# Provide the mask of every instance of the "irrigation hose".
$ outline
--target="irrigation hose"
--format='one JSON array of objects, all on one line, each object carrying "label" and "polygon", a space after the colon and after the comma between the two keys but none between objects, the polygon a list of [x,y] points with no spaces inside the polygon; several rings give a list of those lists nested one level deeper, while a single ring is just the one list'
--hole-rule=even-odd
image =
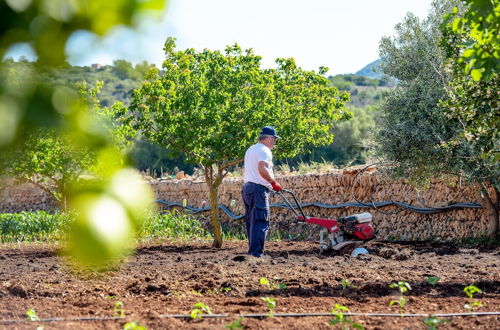
[{"label": "irrigation hose", "polygon": [[[315,206],[315,207],[331,209],[352,207],[357,208],[374,208],[380,212],[379,208],[394,205],[413,212],[423,214],[431,214],[438,213],[465,208],[481,208],[482,206],[477,203],[458,203],[444,207],[434,208],[422,208],[413,206],[405,203],[394,201],[387,201],[383,202],[379,202],[363,203],[353,202],[337,204],[333,205],[329,204],[315,203],[301,203],[301,207],[306,207]],[[173,207],[180,207],[188,210],[190,213],[195,214],[200,212],[209,211],[211,207],[196,208],[191,206],[185,206],[180,203],[170,202],[163,200],[157,200],[154,202],[164,205],[167,209]],[[230,211],[226,206],[219,204],[218,207],[233,220],[238,220],[244,217],[243,215],[237,215]],[[269,204],[271,208],[273,207],[288,208],[286,204],[282,203]],[[298,207],[296,204],[294,207]]]},{"label": "irrigation hose", "polygon": [[[500,315],[500,311],[498,312],[483,312],[461,313],[417,313],[413,314],[385,313],[341,313],[345,316],[381,317],[433,317],[455,317],[478,316],[491,316]],[[77,317],[75,318],[49,318],[32,321],[22,319],[0,320],[0,324],[32,323],[43,322],[67,322],[90,321],[104,321],[127,320],[127,317]],[[249,318],[264,318],[269,317],[269,314],[261,313],[259,314],[203,314],[198,316],[204,319],[215,318],[232,318],[236,317]],[[272,317],[330,317],[335,315],[332,313],[273,313]],[[159,318],[191,319],[190,314],[166,314],[164,315],[158,315]]]},{"label": "irrigation hose", "polygon": [[[356,173],[349,188],[349,194],[356,202],[351,202],[332,205],[319,203],[308,203],[300,204],[300,206],[305,207],[313,206],[326,209],[351,207],[358,208],[372,208],[380,213],[388,215],[394,215],[406,210],[421,214],[432,214],[466,208],[483,208],[479,203],[471,202],[458,203],[440,207],[418,207],[408,204],[396,201],[390,201],[374,202],[374,193],[379,185],[386,181],[382,181],[372,186],[370,193],[370,201],[366,202],[357,199],[353,191],[359,177],[370,168],[376,166],[391,166],[395,163],[381,162],[367,165]],[[165,205],[167,209],[173,207],[180,207],[189,210],[189,212],[195,214],[200,212],[209,211],[211,207],[196,208],[191,206],[186,206],[179,203],[170,202],[162,200],[157,200],[154,202]],[[237,215],[231,212],[226,206],[219,204],[217,207],[233,220],[243,219],[244,215]],[[382,207],[387,207],[393,205],[399,207],[396,211],[388,212],[381,210]],[[270,207],[274,207],[289,208],[285,203],[279,204],[270,204]],[[298,204],[293,207],[298,209]],[[420,202],[425,205],[421,200]]]}]

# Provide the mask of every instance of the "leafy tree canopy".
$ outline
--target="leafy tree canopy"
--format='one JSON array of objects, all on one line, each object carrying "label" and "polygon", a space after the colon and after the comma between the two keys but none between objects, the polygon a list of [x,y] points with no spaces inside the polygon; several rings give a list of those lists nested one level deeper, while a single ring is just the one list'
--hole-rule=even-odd
[{"label": "leafy tree canopy", "polygon": [[254,54],[251,49],[244,51],[237,45],[227,47],[224,52],[205,50],[198,52],[193,49],[175,51],[175,39],[168,38],[164,48],[166,58],[163,64],[164,72],[160,75],[159,71],[151,71],[141,89],[134,92],[134,99],[129,108],[121,110],[129,113],[128,119],[134,128],[154,143],[168,146],[175,152],[185,155],[187,161],[196,164],[204,171],[206,182],[210,189],[212,210],[212,225],[215,235],[214,245],[220,247],[222,243],[217,204],[217,188],[231,167],[242,162],[246,149],[256,141],[260,128],[266,125],[273,125],[282,137],[277,146],[275,155],[279,157],[295,156],[311,145],[316,146],[331,143],[334,137],[329,130],[336,121],[349,118],[350,114],[343,106],[350,99],[347,93],[339,94],[336,88],[329,86],[328,79],[323,76],[327,68],[320,68],[319,73],[301,70],[292,59],[277,59],[277,69],[260,69],[261,57]]},{"label": "leafy tree canopy", "polygon": [[[472,85],[472,80],[463,79],[463,70],[452,69],[457,62],[457,57],[449,57],[449,49],[455,49],[460,46],[458,39],[447,39],[456,43],[443,47],[443,34],[440,29],[443,21],[443,15],[451,11],[457,1],[433,1],[433,8],[428,17],[422,22],[412,14],[407,15],[404,21],[396,26],[396,37],[381,39],[380,48],[384,72],[398,79],[399,83],[381,107],[382,115],[378,136],[378,154],[395,163],[396,173],[420,185],[429,181],[431,177],[446,175],[460,176],[476,186],[481,203],[487,211],[489,219],[488,234],[493,236],[498,230],[498,201],[498,179],[499,175],[498,164],[486,152],[498,144],[498,139],[490,140],[497,135],[498,127],[498,88],[498,80],[494,77],[488,82]],[[490,123],[494,124],[494,128],[486,127]]]},{"label": "leafy tree canopy", "polygon": [[256,140],[259,129],[266,125],[274,125],[284,138],[279,142],[276,152],[278,156],[293,156],[303,151],[305,146],[330,143],[334,139],[328,130],[336,121],[349,118],[350,114],[343,107],[348,98],[348,93],[339,94],[336,88],[330,87],[326,78],[312,71],[302,71],[292,59],[277,59],[278,69],[260,69],[260,58],[250,50],[244,52],[236,45],[227,48],[225,54],[207,50],[200,52],[193,50],[175,51],[174,39],[168,39],[165,46],[166,59],[163,64],[165,71],[161,76],[158,71],[149,76],[147,81],[134,95],[134,100],[129,109],[134,115],[135,127],[151,140],[162,145],[168,145],[181,153],[185,153],[188,161],[206,166],[216,164],[223,166],[235,160],[241,161],[247,148]]}]

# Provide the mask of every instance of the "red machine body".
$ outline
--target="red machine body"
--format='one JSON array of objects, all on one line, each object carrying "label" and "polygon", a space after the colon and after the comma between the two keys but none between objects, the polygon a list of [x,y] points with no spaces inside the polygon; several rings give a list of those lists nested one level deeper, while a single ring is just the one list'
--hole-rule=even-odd
[{"label": "red machine body", "polygon": [[311,217],[306,217],[305,221],[303,216],[298,215],[297,220],[318,225],[324,227],[330,234],[343,230],[347,234],[354,236],[359,239],[363,240],[367,240],[373,238],[374,230],[369,213],[362,213],[359,215],[355,215],[335,220],[336,219],[331,219]]},{"label": "red machine body", "polygon": [[[374,229],[372,223],[372,218],[371,214],[366,212],[336,219],[329,219],[312,217],[306,216],[301,205],[292,191],[284,189],[279,192],[285,203],[297,216],[297,221],[319,225],[324,228],[320,232],[320,245],[321,251],[334,249],[338,251],[348,246],[352,246],[357,247],[363,241],[373,238],[374,234]],[[296,206],[291,205],[282,193],[288,193],[293,197]],[[300,214],[294,209],[298,207]]]}]

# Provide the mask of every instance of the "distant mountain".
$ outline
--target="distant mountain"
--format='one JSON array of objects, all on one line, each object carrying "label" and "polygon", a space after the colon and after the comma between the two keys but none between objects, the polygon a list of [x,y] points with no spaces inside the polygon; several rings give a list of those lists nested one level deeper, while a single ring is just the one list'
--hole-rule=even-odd
[{"label": "distant mountain", "polygon": [[356,75],[360,75],[366,77],[376,79],[381,79],[383,75],[381,71],[381,67],[380,66],[382,61],[383,60],[379,59],[367,65],[363,68],[355,73]]}]

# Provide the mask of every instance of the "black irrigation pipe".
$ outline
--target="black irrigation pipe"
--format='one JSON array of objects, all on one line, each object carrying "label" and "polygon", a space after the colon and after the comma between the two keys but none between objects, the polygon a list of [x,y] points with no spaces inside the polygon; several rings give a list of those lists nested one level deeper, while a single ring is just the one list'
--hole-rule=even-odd
[{"label": "black irrigation pipe", "polygon": [[[465,208],[483,208],[479,203],[473,203],[469,202],[463,203],[458,203],[443,207],[427,208],[420,208],[405,203],[392,201],[386,201],[384,202],[377,202],[365,203],[353,202],[337,204],[334,205],[318,203],[307,203],[299,204],[303,207],[308,207],[313,206],[321,208],[334,209],[351,207],[358,208],[373,208],[377,209],[383,207],[394,205],[413,212],[423,214],[432,214]],[[157,200],[154,202],[164,205],[168,208],[175,207],[180,207],[188,210],[194,214],[201,212],[208,211],[212,208],[209,206],[201,208],[197,208],[190,206],[184,206],[183,204],[161,200]],[[219,204],[218,207],[233,220],[238,220],[244,217],[243,215],[237,215],[230,211],[226,206]],[[285,203],[276,203],[274,204],[270,204],[271,207],[289,208]],[[297,209],[298,205],[292,205]]]},{"label": "black irrigation pipe", "polygon": [[[377,317],[428,317],[432,316],[439,317],[451,317],[474,316],[483,316],[500,315],[500,312],[484,312],[462,313],[438,313],[434,314],[430,313],[427,314],[423,313],[410,314],[388,313],[350,313],[341,313],[345,316],[354,316]],[[223,318],[232,317],[255,318],[266,318],[270,316],[269,312],[259,314],[238,314],[234,315],[228,314],[204,314],[200,316],[203,318]],[[272,317],[330,317],[335,316],[335,314],[329,313],[273,313]],[[170,315],[160,315],[159,318],[191,318],[190,315],[178,314],[174,314]]]},{"label": "black irrigation pipe", "polygon": [[[388,313],[341,313],[345,316],[383,317],[455,317],[478,316],[489,316],[500,315],[500,312],[474,312],[470,313],[422,313],[410,314]],[[130,317],[77,317],[75,318],[49,318],[32,321],[22,319],[0,320],[0,324],[34,323],[41,322],[67,322],[90,321],[103,321],[128,320]],[[255,318],[264,318],[269,317],[269,314],[204,314],[199,316],[204,319],[213,318],[228,318],[232,317]],[[272,313],[273,317],[331,317],[335,314],[329,313]],[[164,315],[159,315],[159,318],[191,319],[191,315],[181,314],[168,314]]]}]

